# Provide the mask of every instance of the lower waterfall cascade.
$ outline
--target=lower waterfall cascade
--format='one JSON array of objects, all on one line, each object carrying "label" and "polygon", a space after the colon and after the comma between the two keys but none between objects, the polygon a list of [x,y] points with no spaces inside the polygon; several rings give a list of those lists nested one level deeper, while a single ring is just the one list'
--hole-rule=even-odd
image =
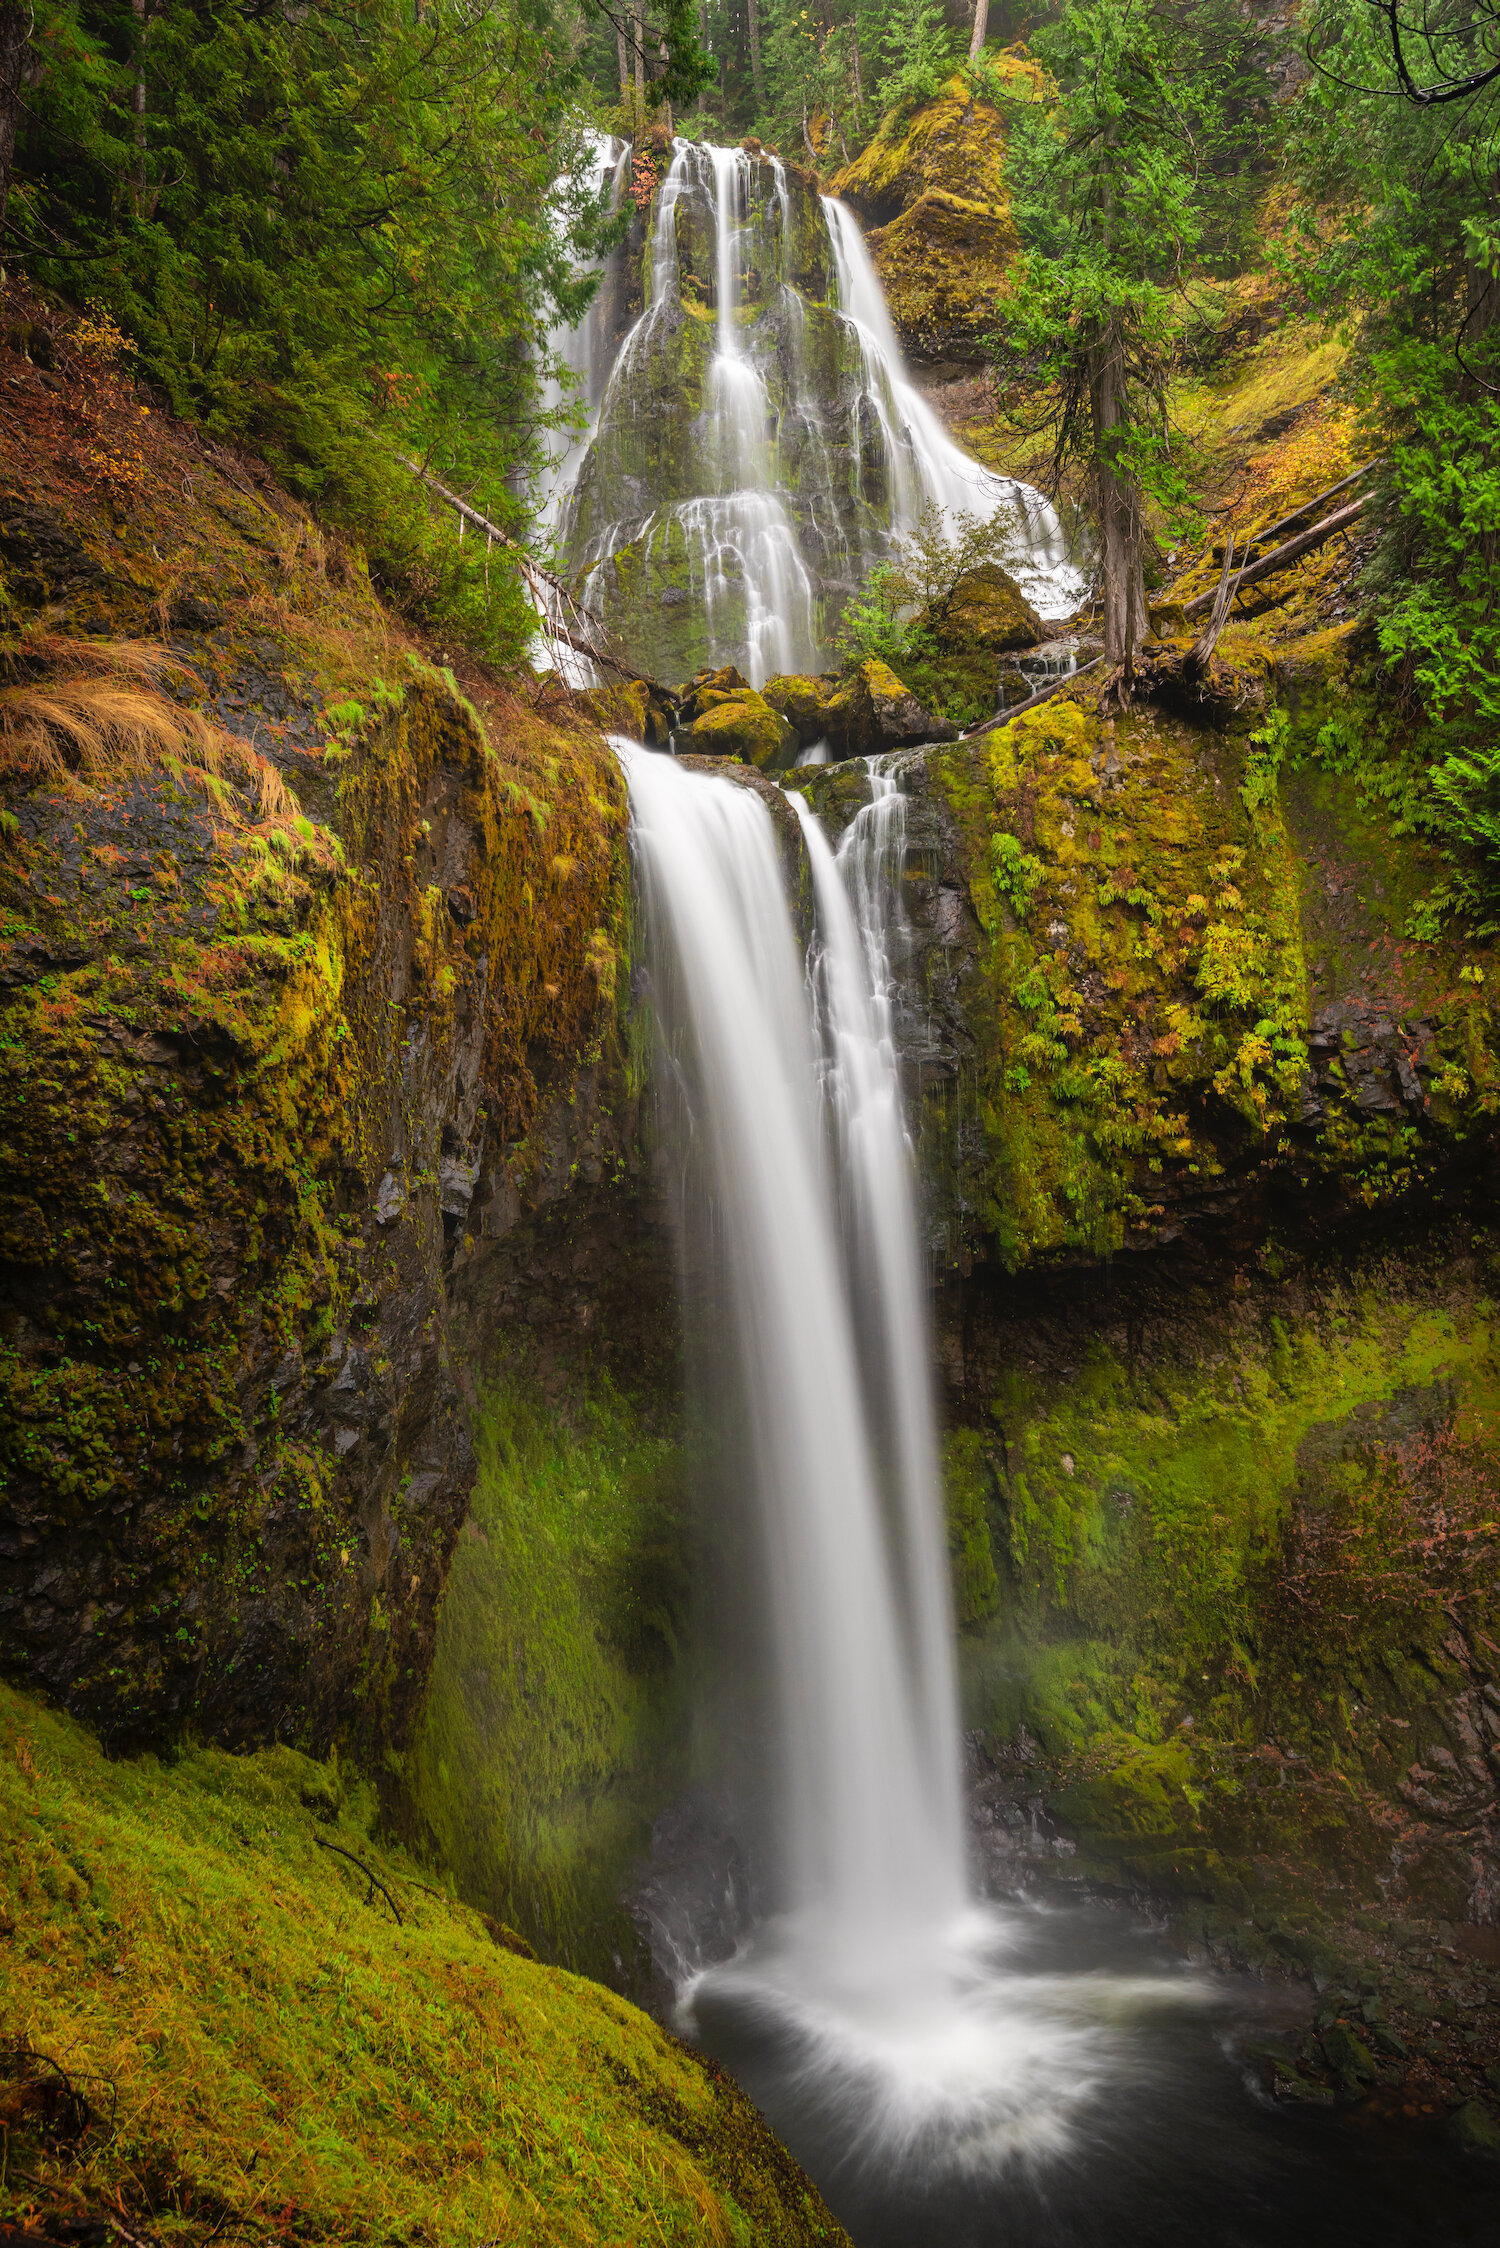
[{"label": "lower waterfall cascade", "polygon": [[[799,960],[772,820],[754,793],[615,739],[629,786],[650,998],[672,1079],[684,1087],[690,1160],[700,1166],[727,1289],[736,1396],[748,1431],[771,1708],[768,1912],[732,1959],[689,1971],[680,1993],[683,2023],[712,2043],[714,2024],[758,2023],[798,2050],[801,2096],[853,2159],[879,2145],[959,2166],[1067,2144],[1069,2113],[1090,2096],[1111,2044],[1081,1981],[1061,2011],[1018,1996],[1001,1964],[1013,1938],[1004,1921],[970,1896],[960,1806],[960,1745],[922,1279],[889,1008],[884,924],[900,796],[885,774],[836,858],[812,813],[798,805],[819,911],[810,978]],[[1152,1980],[1131,1995],[1174,2005],[1194,1996],[1189,1983]],[[835,1127],[825,1132],[820,1076]]]}]

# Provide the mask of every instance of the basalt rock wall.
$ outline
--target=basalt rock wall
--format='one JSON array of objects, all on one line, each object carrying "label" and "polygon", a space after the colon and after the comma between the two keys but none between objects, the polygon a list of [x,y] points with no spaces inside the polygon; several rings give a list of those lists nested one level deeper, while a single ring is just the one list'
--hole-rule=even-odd
[{"label": "basalt rock wall", "polygon": [[106,448],[126,387],[102,377],[73,399],[18,358],[0,455],[5,602],[17,628],[44,612],[48,637],[12,661],[13,697],[109,673],[149,712],[188,706],[211,726],[221,772],[170,753],[5,778],[0,866],[0,1652],[8,1676],[90,1719],[115,1747],[170,1740],[188,1729],[237,1745],[284,1737],[320,1751],[338,1741],[368,1759],[405,1738],[431,1669],[439,1601],[476,1477],[474,1382],[457,1339],[488,1261],[527,1215],[581,1190],[629,1198],[636,1158],[622,959],[629,913],[623,782],[598,732],[475,680],[483,711],[380,611],[356,557],[338,554],[258,470],[130,407],[149,459],[150,489],[80,488],[73,448],[80,411]]}]

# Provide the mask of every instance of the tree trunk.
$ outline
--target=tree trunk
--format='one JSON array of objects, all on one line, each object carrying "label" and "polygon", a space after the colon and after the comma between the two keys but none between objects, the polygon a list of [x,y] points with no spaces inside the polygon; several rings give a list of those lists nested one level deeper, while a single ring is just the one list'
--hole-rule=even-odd
[{"label": "tree trunk", "polygon": [[816,172],[819,164],[818,155],[810,136],[807,107],[805,97],[802,104],[802,136],[810,167]]},{"label": "tree trunk", "polygon": [[861,57],[857,21],[853,27],[852,48],[854,112],[857,131],[861,128],[863,97]]},{"label": "tree trunk", "polygon": [[0,0],[0,262],[4,256],[4,235],[18,126],[22,71],[34,13],[29,4],[16,5],[14,0]]},{"label": "tree trunk", "polygon": [[645,114],[644,0],[634,0],[633,13],[634,37],[634,125],[637,135],[644,129]]},{"label": "tree trunk", "polygon": [[1136,652],[1147,630],[1141,495],[1133,478],[1116,464],[1116,445],[1129,427],[1125,391],[1123,341],[1116,321],[1103,325],[1088,354],[1096,494],[1104,584],[1104,632],[1106,660],[1120,671],[1121,698],[1128,700],[1133,682]]},{"label": "tree trunk", "polygon": [[973,27],[968,58],[971,63],[977,58],[984,46],[987,34],[989,0],[975,0]]},{"label": "tree trunk", "polygon": [[145,216],[147,131],[146,122],[147,91],[145,70],[149,23],[146,0],[130,0],[136,28],[135,76],[132,93],[133,135],[135,147],[133,186],[134,207],[137,216]]},{"label": "tree trunk", "polygon": [[631,82],[628,44],[624,30],[617,26],[617,56],[620,102],[623,111],[629,108]]},{"label": "tree trunk", "polygon": [[758,118],[765,112],[765,87],[762,62],[758,0],[747,0],[747,16],[752,78],[756,100]]},{"label": "tree trunk", "polygon": [[[663,80],[667,76],[670,62],[667,40],[664,32],[658,35],[658,54]],[[673,121],[671,103],[664,100],[661,105],[659,115],[665,129],[669,143],[673,133]]]}]

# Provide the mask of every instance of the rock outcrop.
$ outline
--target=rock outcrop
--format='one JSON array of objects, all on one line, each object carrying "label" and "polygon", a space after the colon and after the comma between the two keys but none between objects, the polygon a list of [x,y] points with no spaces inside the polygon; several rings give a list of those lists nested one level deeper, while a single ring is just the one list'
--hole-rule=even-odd
[{"label": "rock outcrop", "polygon": [[926,742],[941,742],[956,739],[957,728],[932,716],[885,662],[871,656],[843,678],[822,709],[823,726],[839,758],[873,755]]},{"label": "rock outcrop", "polygon": [[[895,1018],[917,1127],[949,1423],[949,1489],[962,1504],[969,1707],[1017,1801],[1048,1803],[1076,1870],[1164,1895],[1225,1961],[1316,1974],[1320,1990],[1375,1993],[1433,2099],[1481,2093],[1500,2052],[1481,2011],[1474,2045],[1432,2014],[1445,1944],[1476,1987],[1500,1899],[1500,1647],[1490,1434],[1500,1402],[1492,1321],[1497,1060],[1491,948],[1426,912],[1435,859],[1362,809],[1353,784],[1320,764],[1315,743],[1333,713],[1360,723],[1345,635],[1284,649],[1230,648],[1238,688],[1196,718],[1143,706],[1104,716],[1084,684],[984,738],[906,758],[907,853]],[[835,827],[866,798],[863,771],[849,765],[797,777]],[[976,1509],[1001,1578],[998,1600],[976,1590]],[[1337,2069],[1319,2044],[1305,2065],[1336,2088]]]},{"label": "rock outcrop", "polygon": [[[933,368],[978,365],[985,358],[983,338],[994,329],[996,298],[1019,247],[1004,176],[1004,124],[1000,112],[956,76],[941,99],[911,113],[893,112],[868,147],[830,182],[830,192],[848,203],[870,230],[868,242],[905,352],[918,365]],[[1008,54],[987,57],[998,70],[1031,83],[1035,67]]]},{"label": "rock outcrop", "polygon": [[[0,1657],[8,1674],[85,1715],[120,1746],[197,1730],[231,1743],[287,1736],[314,1747],[400,1741],[424,1686],[442,1586],[476,1470],[450,1345],[454,1275],[556,1180],[544,1139],[555,1098],[586,1136],[613,1034],[617,942],[628,898],[622,780],[597,732],[548,723],[493,686],[488,725],[420,649],[394,637],[357,565],[330,557],[306,517],[272,486],[158,420],[146,429],[153,499],[80,498],[66,461],[75,438],[67,403],[17,360],[3,461],[5,599],[13,619],[48,611],[49,637],[12,662],[11,717],[50,683],[130,674],[135,720],[169,730],[184,709],[200,729],[180,754],[107,751],[89,772],[8,770],[0,854],[0,1300]],[[164,617],[171,638],[137,653]]]}]

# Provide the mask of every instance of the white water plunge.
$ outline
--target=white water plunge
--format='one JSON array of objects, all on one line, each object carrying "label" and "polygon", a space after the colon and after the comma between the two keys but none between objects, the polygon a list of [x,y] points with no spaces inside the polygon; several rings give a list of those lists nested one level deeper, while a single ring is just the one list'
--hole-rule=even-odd
[{"label": "white water plunge", "polygon": [[[629,788],[647,971],[665,1062],[683,1091],[690,1159],[703,1169],[729,1306],[735,1383],[747,1438],[772,1684],[773,1849],[771,1910],[731,1960],[689,1974],[679,1993],[683,2026],[739,2066],[794,2146],[813,2136],[837,2150],[824,2169],[914,2159],[929,2173],[1058,2150],[1112,2065],[1111,2013],[1137,1996],[1120,1979],[1020,1977],[1004,1969],[1021,1922],[973,1901],[966,1876],[951,1611],[913,1184],[893,1043],[887,946],[904,808],[891,775],[872,766],[873,798],[835,854],[806,806],[796,806],[814,878],[819,931],[807,966],[799,956],[772,819],[755,792],[616,739]],[[756,2083],[754,2050],[776,2049],[774,2088]]]},{"label": "white water plunge", "polygon": [[[582,320],[572,325],[558,321],[547,333],[545,349],[549,364],[541,382],[540,404],[545,414],[558,417],[558,433],[539,476],[536,497],[539,528],[550,537],[596,429],[613,356],[609,332],[609,293],[602,285],[604,262],[595,260],[581,270],[601,275],[601,283]],[[609,185],[611,209],[617,208],[630,156],[630,144],[614,136],[591,132],[585,138],[585,158],[576,176],[564,175],[553,198],[552,221],[560,235],[564,230],[569,204],[577,193],[592,201]]]}]

